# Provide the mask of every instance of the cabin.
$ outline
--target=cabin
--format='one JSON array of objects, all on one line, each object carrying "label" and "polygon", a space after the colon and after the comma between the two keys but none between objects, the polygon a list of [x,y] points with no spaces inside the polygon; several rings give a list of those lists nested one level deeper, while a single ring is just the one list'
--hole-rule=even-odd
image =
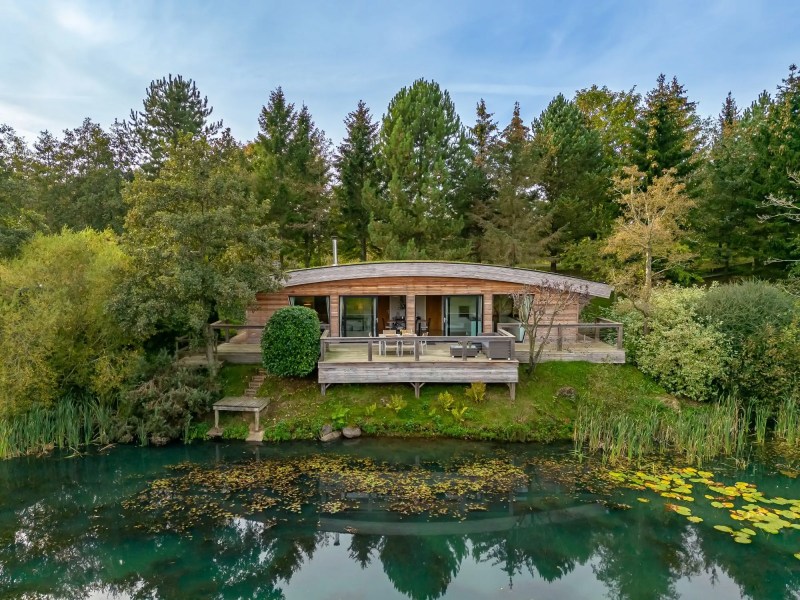
[{"label": "cabin", "polygon": [[256,301],[247,312],[246,325],[215,324],[227,340],[217,348],[219,358],[229,362],[260,363],[260,337],[263,327],[275,311],[284,306],[301,305],[315,310],[323,327],[318,373],[323,394],[329,384],[361,382],[405,382],[413,384],[418,395],[421,384],[437,381],[479,381],[508,383],[513,395],[518,363],[528,361],[529,344],[513,297],[523,292],[544,298],[548,288],[567,287],[580,292],[554,317],[552,330],[546,341],[542,360],[578,360],[619,363],[624,362],[621,324],[600,320],[590,323],[580,323],[581,308],[593,297],[608,298],[613,290],[607,284],[527,269],[479,264],[425,261],[397,261],[356,263],[294,270],[289,272],[281,290],[257,295]]}]

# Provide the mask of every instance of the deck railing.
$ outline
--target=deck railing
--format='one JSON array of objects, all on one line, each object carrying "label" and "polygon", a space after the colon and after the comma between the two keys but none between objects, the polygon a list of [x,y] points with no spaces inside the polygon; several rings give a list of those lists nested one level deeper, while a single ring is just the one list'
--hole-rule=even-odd
[{"label": "deck railing", "polygon": [[[598,317],[593,323],[557,323],[553,324],[549,337],[544,339],[547,329],[547,324],[540,325],[537,331],[537,341],[547,343],[554,343],[557,351],[562,351],[565,343],[582,343],[586,344],[597,343],[614,344],[617,350],[623,350],[623,324]],[[510,323],[498,323],[497,327],[498,331],[505,331],[514,336],[519,341],[523,341],[523,337],[518,334],[523,327],[521,322],[514,322]]]},{"label": "deck railing", "polygon": [[[474,347],[474,343],[480,343],[482,347],[487,347],[487,352],[492,353],[507,359],[515,360],[515,339],[513,335],[505,331],[501,331],[496,334],[489,334],[474,336],[424,336],[416,335],[376,337],[321,337],[320,342],[320,361],[324,363],[332,345],[364,345],[368,363],[372,362],[376,346],[386,345],[388,355],[388,347],[400,344],[404,347],[413,345],[413,355],[415,361],[419,361],[422,354],[422,345],[433,344],[446,344],[459,346],[456,357],[466,361],[469,357],[469,348]],[[503,348],[491,350],[492,345],[501,345]]]}]

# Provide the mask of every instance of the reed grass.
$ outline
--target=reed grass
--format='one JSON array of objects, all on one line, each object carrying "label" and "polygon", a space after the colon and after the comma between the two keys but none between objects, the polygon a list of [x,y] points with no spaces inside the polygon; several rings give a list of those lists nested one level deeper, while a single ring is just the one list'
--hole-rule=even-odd
[{"label": "reed grass", "polygon": [[800,394],[796,392],[793,394],[785,397],[779,405],[775,419],[774,435],[778,439],[790,445],[797,445],[800,441],[800,408],[799,404]]},{"label": "reed grass", "polygon": [[[746,450],[748,434],[748,420],[739,403],[734,398],[728,398],[708,407],[675,411],[664,406],[654,405],[649,410],[634,412],[610,409],[601,402],[593,401],[582,401],[578,408],[573,437],[576,451],[581,452],[584,448],[592,452],[601,451],[603,460],[613,462],[621,460],[638,461],[656,453],[677,452],[689,463],[698,464],[721,455],[739,456]],[[769,413],[760,422],[767,423]]]},{"label": "reed grass", "polygon": [[37,407],[25,413],[0,420],[0,459],[46,452],[54,448],[77,451],[81,448],[96,443],[108,444],[111,438],[114,414],[111,408],[102,404],[97,401],[74,395],[67,395],[52,407]]}]

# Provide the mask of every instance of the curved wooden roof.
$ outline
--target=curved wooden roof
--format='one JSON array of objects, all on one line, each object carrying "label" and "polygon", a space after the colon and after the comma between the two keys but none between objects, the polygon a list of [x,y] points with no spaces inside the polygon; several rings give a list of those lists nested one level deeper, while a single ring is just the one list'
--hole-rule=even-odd
[{"label": "curved wooden roof", "polygon": [[608,298],[613,288],[606,284],[557,274],[526,269],[471,263],[411,261],[399,261],[395,262],[374,262],[358,263],[294,270],[287,273],[286,287],[299,285],[346,280],[382,277],[440,277],[465,278],[516,283],[522,285],[539,286],[556,283],[569,283],[579,289],[585,289],[592,296]]}]

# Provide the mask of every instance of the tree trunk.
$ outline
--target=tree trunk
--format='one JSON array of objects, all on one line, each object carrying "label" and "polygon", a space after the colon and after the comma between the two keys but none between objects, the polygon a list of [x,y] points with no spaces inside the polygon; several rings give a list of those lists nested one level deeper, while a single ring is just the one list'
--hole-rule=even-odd
[{"label": "tree trunk", "polygon": [[361,260],[362,262],[366,262],[367,258],[367,240],[368,239],[364,238],[361,241]]},{"label": "tree trunk", "polygon": [[208,370],[212,377],[215,377],[217,373],[217,367],[214,349],[214,332],[209,323],[204,326],[204,335],[206,350],[206,356],[208,364]]},{"label": "tree trunk", "polygon": [[652,264],[653,258],[652,253],[652,249],[648,247],[646,252],[645,263],[645,281],[643,291],[644,310],[642,311],[643,317],[643,323],[642,332],[645,337],[649,332],[649,303],[651,295],[653,281]]},{"label": "tree trunk", "polygon": [[550,270],[553,272],[557,272],[557,260],[551,260],[550,263]]}]

